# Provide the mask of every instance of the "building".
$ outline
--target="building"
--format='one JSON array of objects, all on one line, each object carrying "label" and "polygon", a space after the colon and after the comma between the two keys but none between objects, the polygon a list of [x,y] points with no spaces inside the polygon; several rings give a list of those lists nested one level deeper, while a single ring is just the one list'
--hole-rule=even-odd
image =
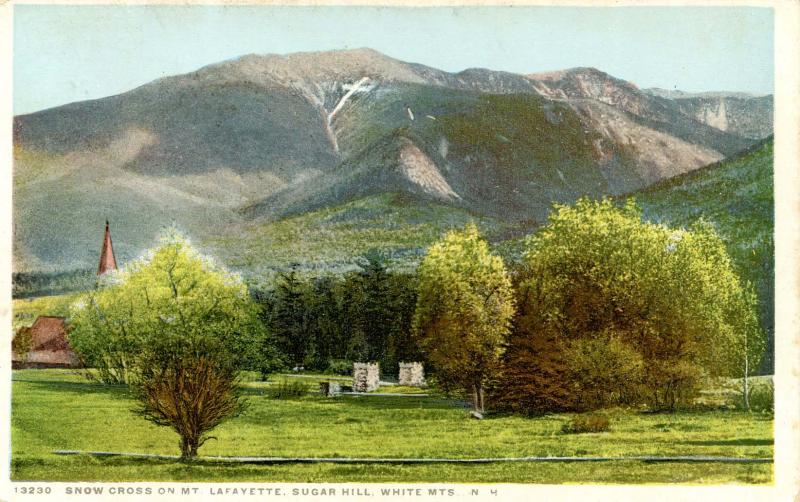
[{"label": "building", "polygon": [[98,276],[102,275],[111,270],[116,270],[118,269],[113,250],[113,246],[110,234],[109,223],[110,222],[106,221],[105,231],[97,273]]},{"label": "building", "polygon": [[66,319],[62,317],[50,316],[39,316],[30,327],[23,328],[17,332],[15,338],[30,336],[30,343],[27,353],[21,354],[14,352],[12,343],[12,368],[16,369],[27,368],[74,368],[80,366],[80,361],[69,345],[67,338]]},{"label": "building", "polygon": [[[68,343],[66,318],[54,316],[39,316],[30,327],[21,328],[15,336],[12,345],[12,368],[16,369],[27,368],[74,368],[80,366],[80,361]],[[114,254],[108,221],[106,221],[105,231],[96,275],[100,276],[112,270],[118,269]],[[20,349],[23,344],[27,346],[27,352],[18,354],[14,349]]]}]

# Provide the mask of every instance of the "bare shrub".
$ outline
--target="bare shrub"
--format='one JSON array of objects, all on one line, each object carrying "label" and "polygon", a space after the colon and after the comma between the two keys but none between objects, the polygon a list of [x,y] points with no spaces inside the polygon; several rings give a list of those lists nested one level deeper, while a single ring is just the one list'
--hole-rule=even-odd
[{"label": "bare shrub", "polygon": [[196,457],[198,449],[208,440],[214,438],[207,434],[226,419],[236,415],[243,410],[244,404],[238,389],[235,367],[224,358],[210,351],[178,354],[171,353],[151,354],[132,388],[141,405],[137,412],[153,423],[162,426],[169,426],[180,435],[181,457],[185,459]]}]

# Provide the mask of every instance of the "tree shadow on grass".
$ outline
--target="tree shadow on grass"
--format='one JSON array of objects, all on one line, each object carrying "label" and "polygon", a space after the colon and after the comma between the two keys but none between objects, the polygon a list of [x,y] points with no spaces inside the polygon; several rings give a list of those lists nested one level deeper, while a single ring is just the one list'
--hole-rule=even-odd
[{"label": "tree shadow on grass", "polygon": [[327,397],[307,395],[307,396],[277,399],[257,392],[245,392],[244,395],[248,398],[286,403],[291,402],[301,405],[306,403],[315,407],[315,413],[325,410],[331,412],[338,412],[344,409],[373,410],[377,411],[394,410],[447,410],[458,409],[459,405],[451,401],[435,398],[399,398],[379,396],[349,396]]},{"label": "tree shadow on grass", "polygon": [[378,410],[395,409],[436,409],[449,410],[461,408],[458,403],[447,399],[424,397],[419,398],[413,397],[396,397],[374,396],[365,395],[363,396],[344,396],[337,398],[343,405],[356,408],[365,408]]},{"label": "tree shadow on grass", "polygon": [[11,461],[11,465],[12,479],[15,473],[21,470],[26,468],[39,467],[44,466],[46,463],[44,459],[39,457],[26,457],[20,458],[12,457]]},{"label": "tree shadow on grass", "polygon": [[[46,477],[39,475],[31,477],[27,473],[32,472],[41,472],[43,468],[51,472],[68,467],[73,472],[77,466],[86,466],[85,472],[90,473],[99,466],[125,468],[145,468],[161,465],[170,465],[179,464],[179,460],[114,457],[98,458],[82,456],[78,459],[74,457],[64,457],[57,455],[33,458],[11,458],[11,479],[18,482],[27,480],[42,481],[65,481],[63,471],[60,476]],[[68,481],[109,481],[108,476],[94,477],[88,475],[77,475]],[[147,480],[147,476],[141,476],[137,481]],[[63,463],[67,458],[71,458],[69,463]]]},{"label": "tree shadow on grass", "polygon": [[249,397],[263,397],[268,398],[268,395],[265,390],[260,388],[244,387],[238,387],[238,391],[240,392],[242,396]]},{"label": "tree shadow on grass", "polygon": [[772,446],[775,442],[771,439],[741,438],[743,439],[721,440],[684,441],[677,442],[683,444],[701,446]]},{"label": "tree shadow on grass", "polygon": [[[129,389],[126,385],[120,385],[104,384],[90,381],[80,382],[49,381],[37,380],[15,380],[15,383],[23,383],[27,386],[31,387],[36,391],[52,391],[63,395],[65,393],[72,393],[83,396],[90,395],[102,395],[113,399],[128,400],[132,399]],[[21,394],[25,392],[24,390],[16,391]]]}]

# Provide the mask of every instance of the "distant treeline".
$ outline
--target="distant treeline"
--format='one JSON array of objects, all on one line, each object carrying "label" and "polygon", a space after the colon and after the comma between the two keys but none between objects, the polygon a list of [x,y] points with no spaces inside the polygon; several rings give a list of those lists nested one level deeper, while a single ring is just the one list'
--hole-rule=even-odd
[{"label": "distant treeline", "polygon": [[51,295],[56,295],[80,291],[84,291],[93,287],[96,277],[94,270],[88,269],[74,269],[74,270],[55,272],[12,272],[12,298],[22,298]]}]

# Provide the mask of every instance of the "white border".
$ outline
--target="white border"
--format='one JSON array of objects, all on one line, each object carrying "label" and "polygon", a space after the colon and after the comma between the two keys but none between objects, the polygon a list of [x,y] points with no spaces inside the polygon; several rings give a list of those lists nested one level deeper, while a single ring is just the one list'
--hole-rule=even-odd
[{"label": "white border", "polygon": [[[546,497],[548,500],[800,500],[800,2],[794,0],[739,0],[676,1],[619,0],[445,0],[432,2],[423,0],[228,0],[228,1],[110,0],[15,0],[16,4],[181,4],[181,5],[246,4],[440,6],[456,5],[668,6],[711,5],[772,7],[775,12],[776,414],[775,414],[775,484],[773,486],[712,485],[712,486],[669,486],[669,485],[79,483],[80,485],[149,487],[152,491],[197,487],[197,495],[152,496],[148,500],[225,500],[233,497],[208,494],[211,487],[282,487],[289,495],[243,497],[242,500],[331,500],[332,498],[292,497],[292,487],[341,487],[368,489],[377,494],[369,497],[347,497],[355,500],[402,500],[404,497],[382,497],[377,495],[380,487],[423,488],[455,488],[458,492],[446,500],[526,500],[532,497]],[[13,498],[13,484],[10,482],[11,205],[12,183],[12,0],[0,0],[0,335],[3,341],[0,349],[0,450],[4,461],[0,462],[0,501]],[[64,488],[78,483],[25,483],[25,485],[48,486],[53,492],[52,497],[61,500],[103,500],[103,496],[64,496]],[[140,500],[141,496],[114,496],[115,500]],[[469,495],[471,489],[478,489],[482,495],[478,497]]]}]

